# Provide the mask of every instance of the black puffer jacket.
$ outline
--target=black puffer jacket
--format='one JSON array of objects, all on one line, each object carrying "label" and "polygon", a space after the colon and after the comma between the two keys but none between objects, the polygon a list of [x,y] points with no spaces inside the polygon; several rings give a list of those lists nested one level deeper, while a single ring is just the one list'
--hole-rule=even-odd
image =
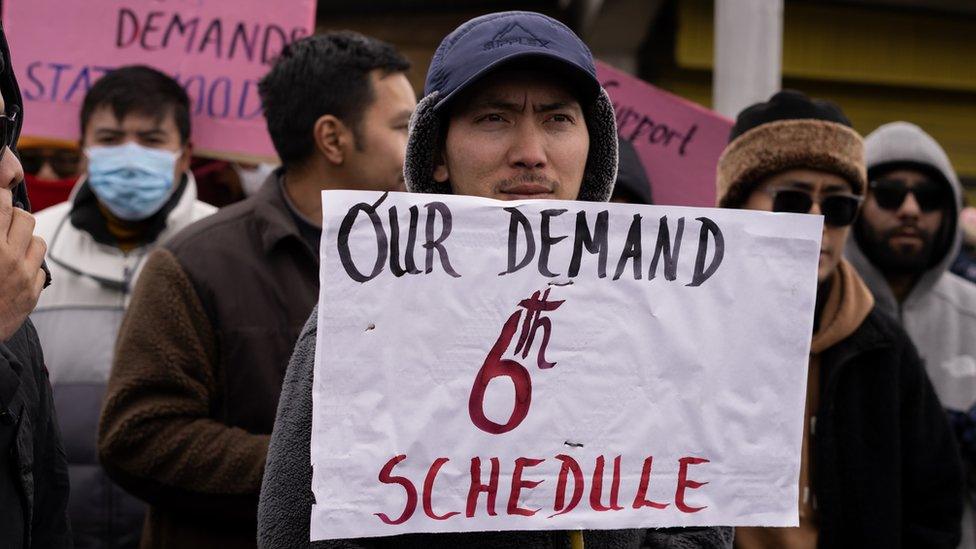
[{"label": "black puffer jacket", "polygon": [[954,548],[959,543],[964,481],[958,450],[941,408],[913,344],[894,320],[875,306],[861,326],[849,337],[822,353],[820,375],[821,396],[813,440],[814,461],[813,481],[819,515],[819,547]]},{"label": "black puffer jacket", "polygon": [[[66,510],[68,495],[68,478],[66,458],[61,442],[53,405],[51,390],[36,332],[28,320],[7,340],[0,343],[0,549],[72,547]],[[12,70],[5,35],[0,24],[0,88],[8,110],[22,106],[21,96]],[[14,200],[19,207],[30,209],[24,184],[14,188]]]},{"label": "black puffer jacket", "polygon": [[68,479],[67,464],[57,425],[49,382],[36,332],[28,320],[9,340],[0,344],[0,549],[72,547],[66,511],[68,495]]}]

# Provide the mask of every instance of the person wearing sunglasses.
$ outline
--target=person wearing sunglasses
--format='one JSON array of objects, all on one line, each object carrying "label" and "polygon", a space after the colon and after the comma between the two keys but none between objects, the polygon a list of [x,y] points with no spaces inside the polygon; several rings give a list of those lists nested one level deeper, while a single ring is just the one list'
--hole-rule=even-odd
[{"label": "person wearing sunglasses", "polygon": [[25,181],[31,190],[32,205],[35,212],[39,212],[51,206],[67,200],[80,175],[81,154],[77,142],[66,140],[26,136],[21,138],[18,144],[18,151],[25,175]]},{"label": "person wearing sunglasses", "polygon": [[23,170],[16,152],[16,145],[22,124],[21,95],[15,78],[3,29],[0,24],[0,547],[23,548],[66,548],[72,546],[67,512],[69,485],[69,476],[50,387],[38,336],[28,316],[48,280],[43,264],[45,242],[33,233],[34,223],[23,179]]},{"label": "person wearing sunglasses", "polygon": [[963,547],[976,548],[976,524],[972,504],[976,495],[976,336],[976,286],[948,270],[959,252],[964,237],[959,223],[962,210],[962,187],[946,153],[936,141],[916,125],[905,122],[893,122],[880,127],[865,139],[869,186],[862,214],[855,226],[846,254],[871,289],[879,306],[897,318],[911,337],[925,363],[928,375],[956,433],[968,474],[967,505],[962,524]]},{"label": "person wearing sunglasses", "polygon": [[[959,542],[963,476],[955,440],[916,351],[901,326],[877,304],[855,269],[842,256],[867,185],[863,140],[837,105],[787,89],[740,112],[717,168],[718,206],[824,216],[821,251],[816,277],[818,287],[810,355],[799,481],[799,526],[795,528],[737,528],[735,544],[739,548],[892,547],[954,547]],[[797,280],[797,285],[810,284],[811,279]]]}]

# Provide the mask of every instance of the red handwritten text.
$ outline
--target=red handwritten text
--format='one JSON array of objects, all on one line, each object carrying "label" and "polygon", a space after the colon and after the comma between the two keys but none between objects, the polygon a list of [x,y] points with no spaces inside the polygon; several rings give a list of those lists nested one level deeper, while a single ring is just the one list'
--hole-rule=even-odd
[{"label": "red handwritten text", "polygon": [[[419,498],[422,502],[423,516],[436,521],[444,521],[453,517],[474,518],[478,512],[479,502],[484,493],[484,512],[489,516],[497,516],[496,504],[502,472],[499,458],[493,457],[488,460],[490,468],[486,478],[483,474],[483,460],[479,457],[470,458],[470,483],[463,513],[459,510],[434,509],[436,500],[435,481],[443,466],[450,462],[449,458],[441,457],[434,460],[427,469],[420,492],[409,478],[393,474],[394,469],[407,461],[407,456],[402,454],[393,457],[383,466],[378,476],[379,482],[390,485],[399,485],[406,495],[404,506],[395,520],[383,512],[374,513],[384,524],[401,525],[414,517]],[[658,502],[648,499],[648,492],[651,484],[653,455],[644,460],[638,485],[623,496],[629,498],[629,492],[634,494],[632,503],[627,507],[628,499],[622,499],[621,478],[633,478],[633,475],[622,475],[622,456],[614,456],[608,493],[604,488],[607,457],[602,455],[595,458],[588,497],[589,508],[598,512],[612,512],[643,509],[662,510],[669,507],[669,502]],[[558,479],[551,492],[552,512],[547,518],[567,514],[578,508],[586,492],[585,477],[580,463],[571,456],[560,454],[554,458],[560,465]],[[531,479],[532,469],[538,469],[547,459],[518,457],[511,468],[506,514],[530,517],[543,510],[526,508],[521,503],[527,493],[541,488],[545,481]],[[709,484],[689,479],[689,467],[707,464],[710,460],[700,457],[687,456],[679,459],[674,491],[675,509],[682,513],[696,513],[708,507],[690,505],[687,501],[689,490],[695,490]]]},{"label": "red handwritten text", "polygon": [[[474,425],[483,431],[493,434],[501,434],[515,429],[527,416],[531,402],[532,387],[529,373],[524,366],[514,360],[501,358],[508,349],[517,329],[522,314],[522,310],[517,310],[507,320],[498,339],[490,351],[475,379],[469,397],[469,414]],[[519,307],[526,309],[520,335],[515,350],[516,355],[520,352],[523,359],[527,357],[538,330],[542,329],[542,338],[537,357],[537,364],[540,369],[550,369],[557,363],[548,361],[545,357],[552,330],[551,320],[542,316],[543,312],[555,311],[564,301],[548,301],[550,289],[546,289],[542,296],[538,290],[530,298],[520,301]],[[484,412],[484,403],[486,391],[490,381],[497,377],[508,377],[515,386],[515,403],[507,423],[499,424],[487,418]]]}]

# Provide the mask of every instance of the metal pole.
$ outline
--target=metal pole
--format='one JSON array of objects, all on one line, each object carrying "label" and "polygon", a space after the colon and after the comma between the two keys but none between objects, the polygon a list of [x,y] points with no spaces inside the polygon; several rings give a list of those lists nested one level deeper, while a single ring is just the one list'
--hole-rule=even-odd
[{"label": "metal pole", "polygon": [[732,119],[744,108],[754,103],[766,100],[781,87],[782,42],[783,22],[783,0],[715,0],[715,25],[713,87],[713,108]]}]

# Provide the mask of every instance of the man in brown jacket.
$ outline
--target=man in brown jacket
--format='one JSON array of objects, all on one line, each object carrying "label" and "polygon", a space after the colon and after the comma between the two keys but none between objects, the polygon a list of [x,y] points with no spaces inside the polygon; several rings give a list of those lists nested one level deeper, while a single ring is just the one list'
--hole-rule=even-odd
[{"label": "man in brown jacket", "polygon": [[254,196],[187,228],[150,256],[140,277],[121,328],[99,428],[99,457],[112,479],[149,503],[141,547],[255,547],[257,501],[283,376],[298,335],[318,295],[318,243],[321,233],[321,189],[402,190],[402,169],[409,118],[417,100],[404,73],[410,65],[391,45],[350,32],[312,36],[287,46],[259,87],[270,135],[283,164]]}]

